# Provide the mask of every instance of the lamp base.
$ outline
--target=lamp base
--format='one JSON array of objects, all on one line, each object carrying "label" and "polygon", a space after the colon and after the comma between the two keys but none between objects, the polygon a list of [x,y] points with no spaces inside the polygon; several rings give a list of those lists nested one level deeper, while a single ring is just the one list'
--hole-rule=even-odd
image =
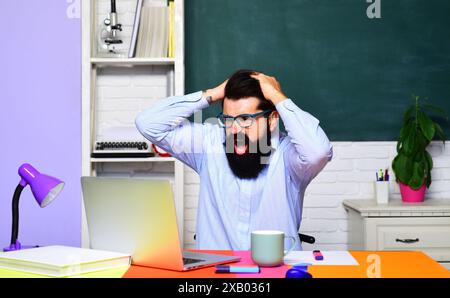
[{"label": "lamp base", "polygon": [[5,247],[3,250],[4,252],[20,250],[25,249],[27,249],[39,247],[38,245],[20,245],[22,244],[18,241],[17,240],[15,244],[11,244],[9,247]]}]

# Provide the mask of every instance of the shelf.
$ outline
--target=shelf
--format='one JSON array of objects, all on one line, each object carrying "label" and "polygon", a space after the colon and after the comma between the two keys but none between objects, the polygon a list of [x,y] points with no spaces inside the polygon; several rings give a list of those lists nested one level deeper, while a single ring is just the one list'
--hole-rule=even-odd
[{"label": "shelf", "polygon": [[90,58],[91,64],[99,66],[124,66],[145,65],[174,65],[175,61],[175,58]]},{"label": "shelf", "polygon": [[151,157],[147,158],[90,158],[91,162],[97,163],[114,162],[173,162],[177,160],[173,157]]},{"label": "shelf", "polygon": [[[169,170],[173,181],[173,194],[176,210],[177,222],[182,223],[178,227],[178,233],[182,247],[184,242],[184,164],[173,157],[162,157],[158,155],[154,157],[138,158],[125,157],[121,158],[100,158],[91,156],[94,142],[98,134],[103,133],[102,129],[119,125],[115,120],[118,118],[131,120],[131,114],[135,114],[149,104],[148,99],[149,93],[159,95],[185,94],[185,73],[184,0],[174,0],[174,24],[173,33],[175,48],[174,57],[157,58],[149,57],[128,58],[128,51],[123,52],[121,56],[115,57],[106,53],[98,53],[98,24],[106,14],[110,12],[109,6],[104,3],[109,1],[92,0],[86,2],[91,4],[81,6],[82,56],[82,99],[81,112],[82,122],[81,126],[82,132],[82,176],[97,176],[134,173],[132,177],[165,175],[165,171]],[[82,247],[89,247],[89,236],[86,217],[81,199],[81,241]],[[127,18],[134,14],[136,7],[136,1],[122,1],[122,6],[118,9],[127,14]],[[141,102],[122,111],[113,106],[128,103],[128,92],[130,97]],[[110,117],[97,109],[99,105],[111,106],[107,111],[113,110],[118,114],[116,118]],[[131,38],[131,30],[124,30],[122,37],[128,42]],[[151,0],[152,4],[163,6],[167,5],[167,0]],[[108,101],[109,93],[114,97],[114,101]],[[132,88],[136,85],[149,88]],[[121,92],[117,97],[115,91]],[[104,94],[100,89],[106,90]],[[129,18],[130,23],[134,20]],[[103,81],[99,80],[101,76]]]}]

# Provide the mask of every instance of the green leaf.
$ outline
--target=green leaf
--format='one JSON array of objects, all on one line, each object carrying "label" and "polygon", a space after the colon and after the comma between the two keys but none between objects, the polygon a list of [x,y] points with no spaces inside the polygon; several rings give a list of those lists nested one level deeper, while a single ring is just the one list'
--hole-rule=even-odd
[{"label": "green leaf", "polygon": [[431,184],[431,170],[433,166],[433,162],[430,154],[425,150],[424,153],[425,162],[424,163],[426,177],[426,181],[427,189]]},{"label": "green leaf", "polygon": [[402,149],[402,141],[398,140],[396,148],[398,154],[399,152],[400,154],[400,150]]},{"label": "green leaf", "polygon": [[411,132],[411,131],[414,127],[414,122],[411,120],[407,122],[409,123],[404,124],[401,129],[400,132],[400,140],[403,141],[404,141],[406,136],[408,136]]},{"label": "green leaf", "polygon": [[429,171],[431,171],[431,170],[433,167],[433,161],[431,156],[428,151],[425,151],[425,156],[428,166]]},{"label": "green leaf", "polygon": [[448,120],[448,116],[446,111],[443,109],[437,106],[429,104],[423,104],[422,107],[429,110],[435,112],[433,113],[439,114],[444,118],[447,120]]},{"label": "green leaf", "polygon": [[428,177],[428,175],[430,172],[429,165],[427,161],[425,159],[422,163],[424,168],[424,172]]},{"label": "green leaf", "polygon": [[430,141],[433,139],[435,132],[435,126],[433,121],[424,113],[420,111],[418,113],[418,119],[421,130],[426,138]]},{"label": "green leaf", "polygon": [[430,142],[430,141],[426,139],[424,135],[422,133],[418,133],[416,136],[415,142],[412,155],[417,156],[425,161],[425,156],[424,158],[423,154],[426,149],[426,148]]},{"label": "green leaf", "polygon": [[411,159],[410,159],[405,155],[401,153],[400,152],[394,159],[392,163],[392,167],[397,179],[404,183],[408,183],[413,173],[413,164]]},{"label": "green leaf", "polygon": [[437,135],[443,142],[445,145],[445,136],[444,132],[442,128],[438,123],[434,123],[435,129]]},{"label": "green leaf", "polygon": [[405,140],[411,135],[412,131],[415,127],[414,120],[413,122],[411,118],[405,125],[403,125],[400,131],[400,135],[399,139],[397,143],[397,153],[398,153],[403,149],[404,151],[404,148]]},{"label": "green leaf", "polygon": [[404,114],[403,119],[403,121],[404,125],[408,123],[408,121],[410,121],[415,108],[416,107],[412,106],[408,108]]},{"label": "green leaf", "polygon": [[417,190],[418,189],[422,186],[425,180],[425,173],[424,168],[422,164],[418,162],[414,162],[413,165],[413,174],[410,179],[408,183],[408,185],[412,188]]},{"label": "green leaf", "polygon": [[416,135],[416,130],[417,129],[413,128],[406,134],[405,133],[405,138],[403,143],[402,143],[404,151],[406,155],[413,155],[415,147]]},{"label": "green leaf", "polygon": [[429,188],[432,182],[431,178],[431,174],[428,174],[426,180],[426,184],[428,189]]}]

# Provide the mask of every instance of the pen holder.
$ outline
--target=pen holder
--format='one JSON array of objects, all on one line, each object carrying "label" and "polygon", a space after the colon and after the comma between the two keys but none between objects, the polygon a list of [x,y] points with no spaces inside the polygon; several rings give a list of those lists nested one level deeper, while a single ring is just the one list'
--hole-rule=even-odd
[{"label": "pen holder", "polygon": [[375,186],[376,200],[378,204],[387,204],[389,199],[389,181],[376,181],[375,184]]}]

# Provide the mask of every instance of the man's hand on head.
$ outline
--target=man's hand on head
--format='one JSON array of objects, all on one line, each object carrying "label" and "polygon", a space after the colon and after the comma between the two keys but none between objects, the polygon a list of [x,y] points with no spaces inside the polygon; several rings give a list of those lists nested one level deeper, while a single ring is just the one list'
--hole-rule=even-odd
[{"label": "man's hand on head", "polygon": [[262,73],[256,73],[252,75],[251,76],[259,81],[264,97],[275,105],[284,100],[288,97],[282,92],[281,87],[279,83],[276,79],[275,77],[268,76]]},{"label": "man's hand on head", "polygon": [[216,87],[211,89],[208,89],[202,93],[204,97],[211,96],[211,103],[213,103],[222,100],[225,96],[225,87],[228,81],[228,79]]}]

